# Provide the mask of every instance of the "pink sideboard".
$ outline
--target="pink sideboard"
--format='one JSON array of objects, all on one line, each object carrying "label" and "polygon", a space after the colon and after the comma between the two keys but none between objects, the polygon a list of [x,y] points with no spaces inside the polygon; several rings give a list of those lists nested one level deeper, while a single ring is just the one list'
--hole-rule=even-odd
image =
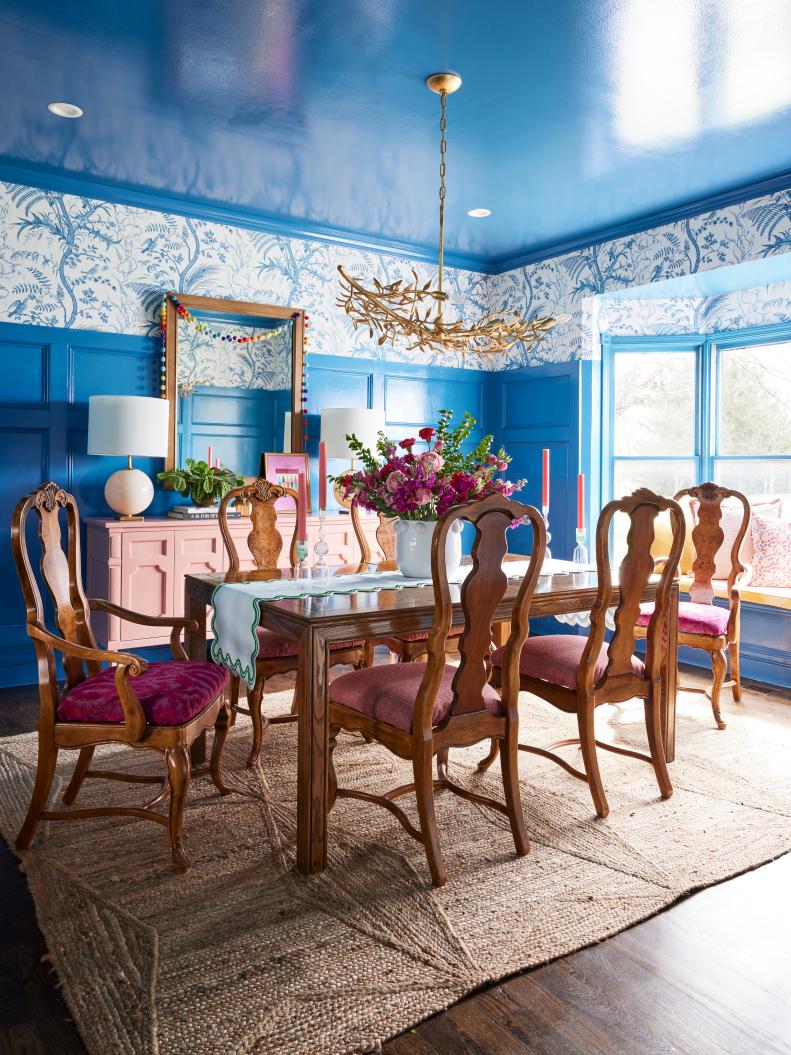
[{"label": "pink sideboard", "polygon": [[[85,522],[87,529],[87,590],[90,597],[103,598],[127,608],[155,616],[183,614],[183,580],[186,573],[219,572],[227,569],[228,561],[217,521],[187,522],[166,518],[148,518],[142,521],[121,521],[116,519],[88,518]],[[152,627],[141,626],[95,612],[92,621],[98,642],[108,649],[135,648],[166,644],[170,635]],[[349,515],[334,515],[325,519],[325,538],[329,545],[327,561],[330,565],[352,563],[361,558]],[[246,542],[251,528],[249,518],[243,518],[230,524],[244,569],[255,567]],[[288,566],[288,553],[295,518],[283,515],[278,517],[278,527],[284,539],[280,565]],[[363,518],[363,524],[375,559],[381,555],[375,536],[377,517]],[[318,534],[319,518],[309,517],[307,523],[311,563],[313,546]]]}]

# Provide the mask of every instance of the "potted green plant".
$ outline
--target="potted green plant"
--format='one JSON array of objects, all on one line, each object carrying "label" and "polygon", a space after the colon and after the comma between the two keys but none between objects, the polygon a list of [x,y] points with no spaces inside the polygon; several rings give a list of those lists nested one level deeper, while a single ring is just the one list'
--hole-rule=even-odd
[{"label": "potted green plant", "polygon": [[157,479],[183,495],[190,497],[195,505],[203,507],[212,506],[233,488],[242,486],[244,482],[243,477],[234,471],[225,467],[214,468],[205,461],[187,458],[184,467],[157,473]]}]

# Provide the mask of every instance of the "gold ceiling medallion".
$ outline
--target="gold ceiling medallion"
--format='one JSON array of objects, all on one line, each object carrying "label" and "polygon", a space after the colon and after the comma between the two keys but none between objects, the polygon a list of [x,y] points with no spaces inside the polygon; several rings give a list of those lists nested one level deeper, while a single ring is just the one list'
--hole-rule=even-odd
[{"label": "gold ceiling medallion", "polygon": [[462,85],[461,76],[451,72],[441,72],[427,78],[426,85],[441,97],[438,282],[436,290],[431,288],[431,281],[421,284],[416,271],[412,270],[412,281],[399,280],[386,284],[373,277],[371,290],[347,273],[340,264],[341,285],[337,305],[345,310],[355,327],[367,326],[371,339],[378,334],[378,344],[406,339],[409,350],[419,349],[423,351],[473,353],[481,357],[503,353],[516,343],[522,343],[527,351],[536,345],[558,321],[550,315],[527,320],[515,309],[487,313],[470,325],[462,319],[446,320],[442,312],[449,295],[443,290],[446,151],[446,98]]}]

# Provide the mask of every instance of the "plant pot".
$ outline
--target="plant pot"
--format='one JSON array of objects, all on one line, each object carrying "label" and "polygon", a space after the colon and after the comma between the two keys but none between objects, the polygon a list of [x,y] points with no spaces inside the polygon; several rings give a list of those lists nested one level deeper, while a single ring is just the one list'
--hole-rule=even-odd
[{"label": "plant pot", "polygon": [[[408,578],[431,579],[431,552],[433,535],[437,520],[415,520],[397,519],[394,526],[396,537],[396,562],[401,573]],[[451,578],[457,574],[460,568],[462,553],[461,539],[462,523],[455,521],[446,539],[445,555],[448,578]]]},{"label": "plant pot", "polygon": [[205,508],[214,507],[216,504],[216,498],[212,495],[207,495],[203,494],[197,497],[194,492],[191,495],[192,500],[195,505],[201,508]]}]

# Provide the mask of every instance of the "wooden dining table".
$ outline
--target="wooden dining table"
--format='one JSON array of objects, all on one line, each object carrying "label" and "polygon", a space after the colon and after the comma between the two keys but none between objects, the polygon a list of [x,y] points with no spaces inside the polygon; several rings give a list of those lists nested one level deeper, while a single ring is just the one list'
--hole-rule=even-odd
[{"label": "wooden dining table", "polygon": [[[333,642],[381,638],[428,630],[433,624],[434,598],[432,587],[409,588],[263,601],[260,605],[262,627],[299,641],[299,679],[302,690],[298,718],[297,807],[297,868],[306,875],[324,870],[327,854],[328,779],[328,654]],[[596,596],[597,579],[594,571],[541,575],[530,606],[530,619],[591,610]],[[677,644],[678,586],[673,584],[666,650],[662,666],[662,730],[667,761],[675,757],[675,714],[677,679]],[[185,615],[197,622],[197,630],[187,633],[187,652],[192,660],[206,660],[207,614],[215,587],[224,581],[222,574],[186,574],[185,579]],[[494,618],[496,644],[505,643],[513,605],[521,580],[511,579]],[[459,586],[451,586],[454,626],[463,623]],[[641,599],[649,602],[655,598],[658,576],[648,583]],[[619,601],[617,578],[614,573],[612,605]],[[279,568],[271,577],[289,578],[293,573]],[[205,743],[196,743],[196,758],[205,753]],[[259,571],[250,576],[259,579],[266,576]],[[361,570],[376,572],[375,564]]]}]

